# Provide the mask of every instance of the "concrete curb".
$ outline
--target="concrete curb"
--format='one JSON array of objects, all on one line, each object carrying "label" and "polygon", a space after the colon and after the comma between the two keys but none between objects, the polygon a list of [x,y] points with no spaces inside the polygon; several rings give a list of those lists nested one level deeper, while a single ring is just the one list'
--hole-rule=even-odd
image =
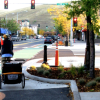
[{"label": "concrete curb", "polygon": [[71,84],[70,88],[71,86],[71,91],[73,92],[74,100],[81,100],[80,94],[79,94],[77,86],[75,81],[73,80],[60,80],[54,79],[44,78],[36,76],[30,74],[26,71],[28,67],[27,66],[23,66],[24,69],[23,72],[25,76],[31,79],[40,81],[45,82],[54,83],[55,84],[56,83],[61,84],[70,83]]}]

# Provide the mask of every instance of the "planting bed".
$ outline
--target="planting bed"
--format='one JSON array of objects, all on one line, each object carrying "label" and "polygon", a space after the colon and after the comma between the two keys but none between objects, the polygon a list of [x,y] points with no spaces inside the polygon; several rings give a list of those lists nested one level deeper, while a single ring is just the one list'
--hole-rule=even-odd
[{"label": "planting bed", "polygon": [[[95,69],[95,78],[93,79],[89,77],[89,72],[86,73],[85,71],[83,74],[82,69],[79,74],[75,69],[72,69],[72,71],[68,71],[71,69],[69,68],[63,68],[63,71],[62,69],[60,70],[56,69],[58,68],[52,67],[51,68],[50,72],[49,70],[50,73],[46,75],[41,74],[36,71],[38,70],[33,70],[27,69],[27,72],[31,74],[32,75],[33,75],[46,78],[55,79],[59,79],[68,80],[66,79],[70,80],[68,79],[73,80],[75,80],[76,81],[79,92],[100,92],[100,81],[99,83],[100,79],[100,71],[97,67],[97,69]],[[96,78],[99,77],[98,81],[97,82]],[[81,80],[80,79],[84,79],[85,81],[84,82]],[[88,82],[92,81],[91,83]],[[80,80],[81,82],[78,81]],[[87,84],[88,83],[88,86]]]}]

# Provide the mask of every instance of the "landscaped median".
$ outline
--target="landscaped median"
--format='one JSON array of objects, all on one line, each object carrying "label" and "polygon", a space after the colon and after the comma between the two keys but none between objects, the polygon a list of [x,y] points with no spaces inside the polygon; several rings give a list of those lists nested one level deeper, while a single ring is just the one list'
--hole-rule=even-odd
[{"label": "landscaped median", "polygon": [[65,84],[69,86],[71,90],[70,94],[73,95],[74,99],[75,100],[81,100],[81,98],[79,92],[100,92],[100,70],[98,69],[99,68],[95,69],[95,77],[97,78],[91,79],[89,76],[89,72],[84,70],[84,66],[74,67],[76,66],[70,65],[72,66],[68,68],[64,68],[64,66],[60,65],[57,67],[51,67],[47,64],[42,64],[41,66],[37,68],[34,66],[32,66],[26,67],[25,76],[30,78],[33,79],[45,82],[54,83]]}]

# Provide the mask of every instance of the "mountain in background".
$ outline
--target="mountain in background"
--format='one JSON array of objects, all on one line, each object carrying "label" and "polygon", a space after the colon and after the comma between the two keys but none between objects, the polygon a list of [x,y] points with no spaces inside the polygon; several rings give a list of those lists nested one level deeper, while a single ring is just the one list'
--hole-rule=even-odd
[{"label": "mountain in background", "polygon": [[[48,29],[53,29],[54,25],[54,23],[53,18],[52,20],[53,15],[51,15],[47,12],[47,8],[48,9],[52,6],[50,5],[39,5],[34,8],[36,9],[32,9],[29,7],[23,8],[12,11],[8,11],[10,12],[3,10],[5,11],[1,10],[0,11],[0,17],[5,17],[6,20],[6,14],[7,16],[7,20],[12,19],[17,20],[17,11],[18,13],[18,20],[29,20],[31,26],[32,25],[36,25],[40,24],[40,29],[44,29],[45,31],[47,25],[48,27]],[[51,5],[58,8],[61,8],[65,6],[61,6]]]}]

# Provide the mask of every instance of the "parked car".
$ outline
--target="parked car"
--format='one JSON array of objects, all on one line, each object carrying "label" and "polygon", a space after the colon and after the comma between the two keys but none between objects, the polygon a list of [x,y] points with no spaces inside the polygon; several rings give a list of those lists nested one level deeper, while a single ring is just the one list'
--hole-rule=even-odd
[{"label": "parked car", "polygon": [[39,39],[37,35],[36,38],[37,39]]},{"label": "parked car", "polygon": [[26,40],[26,36],[24,34],[21,39],[22,40]]},{"label": "parked car", "polygon": [[53,44],[51,43],[53,43],[53,39],[50,37],[46,37],[44,41],[44,44],[49,43]]},{"label": "parked car", "polygon": [[19,41],[21,39],[16,35],[12,35],[11,38],[12,41]]}]

